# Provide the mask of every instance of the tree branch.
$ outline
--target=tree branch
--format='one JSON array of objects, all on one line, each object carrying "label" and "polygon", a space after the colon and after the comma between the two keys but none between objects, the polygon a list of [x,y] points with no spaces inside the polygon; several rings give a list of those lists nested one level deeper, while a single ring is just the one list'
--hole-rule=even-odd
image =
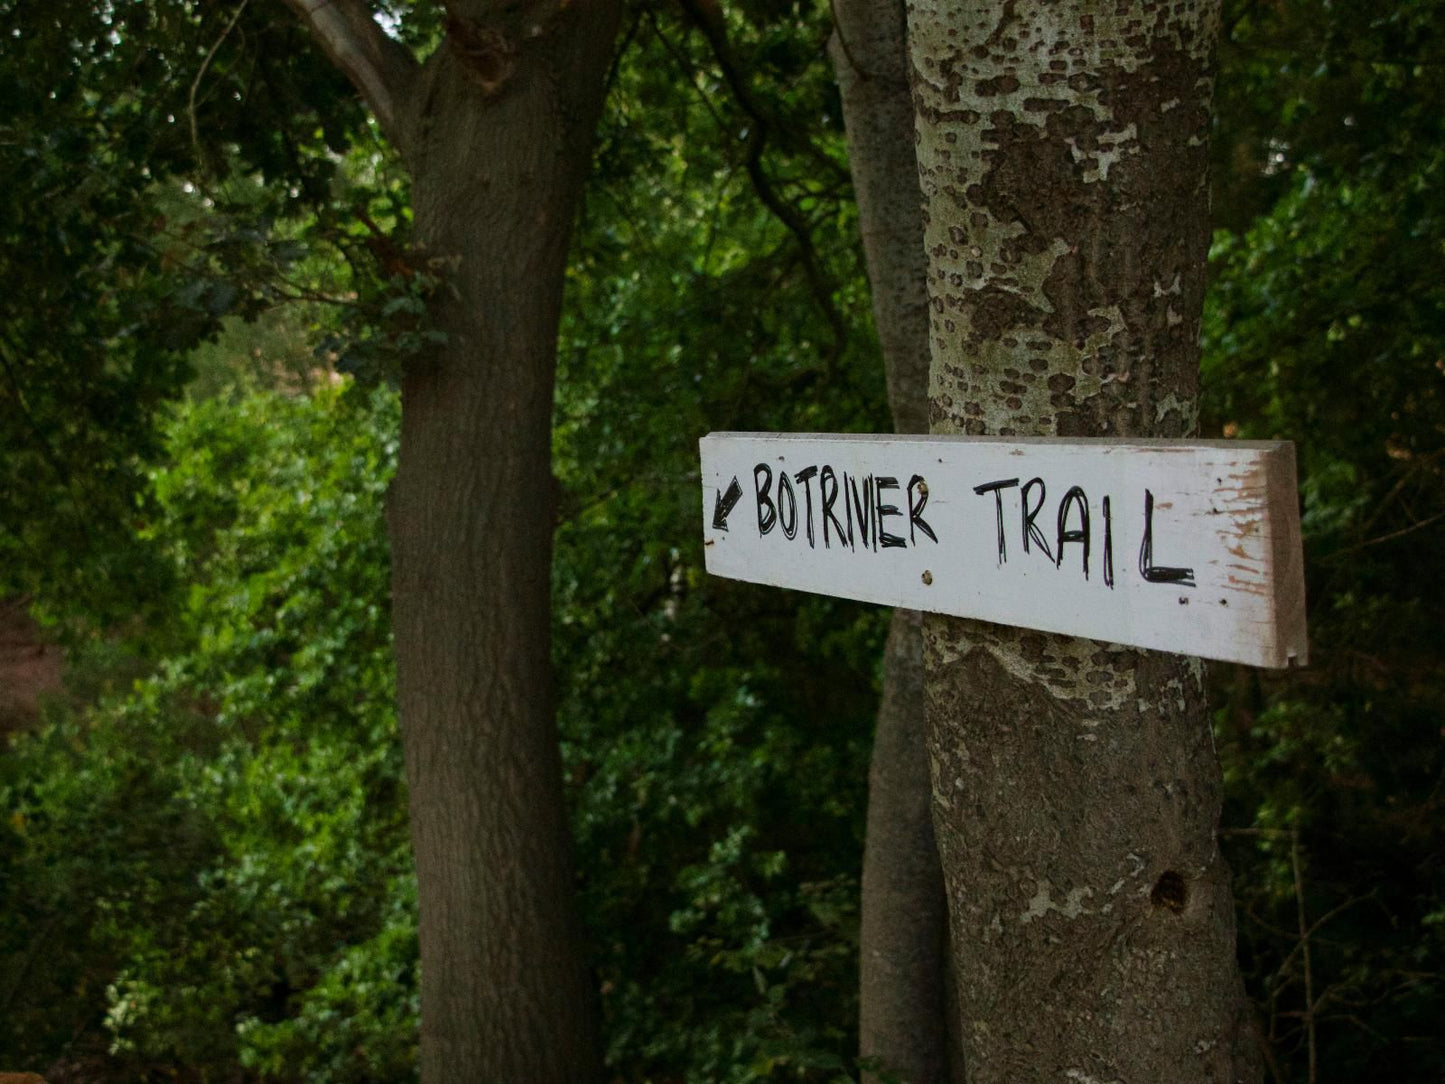
[{"label": "tree branch", "polygon": [[334,64],[355,86],[373,112],[382,129],[393,143],[401,145],[403,135],[397,115],[397,103],[406,97],[419,71],[419,65],[408,49],[388,36],[377,23],[363,0],[284,0],[288,7],[302,17],[311,33]]},{"label": "tree branch", "polygon": [[692,24],[701,31],[737,104],[750,119],[747,141],[746,171],[761,202],[794,236],[801,254],[805,278],[817,304],[829,326],[833,340],[825,358],[828,375],[832,375],[845,347],[848,333],[846,323],[834,300],[834,288],[822,266],[807,222],[797,208],[781,196],[763,166],[763,156],[771,127],[768,112],[754,94],[728,39],[727,29],[720,9],[704,0],[681,0],[682,10]]},{"label": "tree branch", "polygon": [[198,164],[204,161],[201,145],[197,115],[197,96],[200,85],[219,48],[232,31],[247,6],[248,0],[241,1],[219,36],[209,49],[191,84],[188,99],[188,114],[193,152]]}]

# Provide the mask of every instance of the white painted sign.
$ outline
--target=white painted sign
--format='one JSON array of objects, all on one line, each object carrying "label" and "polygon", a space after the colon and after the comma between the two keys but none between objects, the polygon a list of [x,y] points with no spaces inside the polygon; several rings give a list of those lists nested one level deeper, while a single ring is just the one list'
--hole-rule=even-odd
[{"label": "white painted sign", "polygon": [[1305,663],[1307,657],[1302,564],[1293,445],[1287,442],[1044,439],[716,433],[701,439],[705,565],[715,575],[912,609],[944,613],[1136,646],[1271,667]]}]

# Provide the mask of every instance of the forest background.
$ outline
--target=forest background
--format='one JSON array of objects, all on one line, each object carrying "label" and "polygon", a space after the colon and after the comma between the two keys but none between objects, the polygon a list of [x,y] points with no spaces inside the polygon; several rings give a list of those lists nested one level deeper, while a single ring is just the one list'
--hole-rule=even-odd
[{"label": "forest background", "polygon": [[[25,601],[66,653],[66,684],[0,753],[0,1068],[45,1071],[51,1080],[394,1081],[416,1074],[416,907],[391,661],[383,500],[397,450],[396,372],[432,335],[426,305],[449,271],[408,246],[408,183],[355,97],[281,5],[0,1],[0,179],[0,596]],[[833,29],[826,4],[755,2],[726,9],[734,70],[677,7],[630,5],[568,272],[554,428],[557,515],[553,625],[559,723],[591,962],[600,986],[608,1067],[616,1080],[838,1080],[856,1076],[857,898],[869,753],[887,614],[869,607],[707,579],[701,569],[696,438],[712,429],[884,432],[888,418],[827,41]],[[1228,793],[1223,836],[1235,879],[1242,963],[1277,1081],[1433,1080],[1445,1077],[1445,689],[1439,630],[1445,359],[1445,13],[1437,0],[1381,6],[1287,0],[1227,3],[1216,102],[1213,278],[1206,306],[1201,434],[1298,442],[1313,662],[1299,673],[1213,667],[1216,739]],[[394,25],[424,51],[442,32],[428,4],[394,4]]]}]

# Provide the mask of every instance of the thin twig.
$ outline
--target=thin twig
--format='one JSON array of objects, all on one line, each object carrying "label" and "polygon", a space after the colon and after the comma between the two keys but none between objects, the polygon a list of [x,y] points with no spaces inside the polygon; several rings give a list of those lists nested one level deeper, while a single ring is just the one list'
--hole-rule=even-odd
[{"label": "thin twig", "polygon": [[1429,469],[1445,455],[1445,449],[1440,449],[1425,456],[1414,458],[1388,493],[1381,500],[1359,532],[1363,535],[1368,535],[1377,523],[1388,510],[1392,502],[1398,498],[1410,481],[1423,470]]},{"label": "thin twig", "polygon": [[726,131],[728,127],[724,119],[700,83],[696,72],[691,62],[680,49],[666,36],[657,20],[655,12],[649,11],[649,18],[655,35],[665,50],[680,67],[715,124],[720,131]]},{"label": "thin twig", "polygon": [[196,109],[198,88],[217,52],[236,25],[249,0],[242,0],[220,35],[212,45],[203,60],[189,89],[188,108],[190,131],[194,152],[199,164],[202,154],[200,144]]},{"label": "thin twig", "polygon": [[[1294,940],[1295,935],[1289,931],[1273,924],[1260,917],[1249,905],[1245,905],[1243,909],[1246,918],[1250,919],[1253,923],[1271,935],[1286,941]],[[1281,963],[1281,967],[1275,970],[1280,970],[1285,965]],[[1287,957],[1285,962],[1287,963],[1289,958]]]},{"label": "thin twig", "polygon": [[[1438,521],[1445,518],[1445,511],[1433,515],[1410,526],[1381,536],[1358,543],[1353,549],[1357,550],[1385,543],[1412,533],[1429,526]],[[1343,552],[1352,552],[1348,550]]]},{"label": "thin twig", "polygon": [[794,237],[802,256],[804,275],[815,301],[829,326],[832,339],[825,362],[831,376],[847,344],[847,325],[834,300],[833,289],[822,266],[807,223],[797,209],[780,195],[763,166],[763,156],[772,121],[756,98],[732,50],[724,21],[717,11],[702,8],[695,0],[681,0],[681,6],[691,22],[701,31],[737,104],[750,120],[745,168],[760,200]]},{"label": "thin twig", "polygon": [[1298,831],[1293,832],[1291,852],[1297,907],[1298,926],[1303,959],[1305,995],[1304,1025],[1306,1029],[1308,1046],[1308,1084],[1317,1084],[1317,1054],[1315,1008],[1313,988],[1312,960],[1309,941],[1311,933],[1306,916],[1303,887],[1303,880]]},{"label": "thin twig", "polygon": [[1262,1029],[1256,1026],[1255,1031],[1256,1041],[1272,1079],[1278,1084],[1287,1084],[1274,1053],[1270,1038]]}]

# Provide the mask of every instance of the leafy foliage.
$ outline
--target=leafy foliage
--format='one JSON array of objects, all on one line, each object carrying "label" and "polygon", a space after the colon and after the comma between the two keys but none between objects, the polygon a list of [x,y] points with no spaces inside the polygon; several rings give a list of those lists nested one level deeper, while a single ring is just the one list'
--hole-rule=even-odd
[{"label": "leafy foliage", "polygon": [[[309,301],[318,312],[310,322],[345,331],[345,340],[320,344],[325,365],[386,372],[433,334],[419,314],[441,271],[411,257],[406,238],[408,194],[342,77],[315,55],[308,35],[280,5],[202,5],[186,0],[118,4],[0,0],[0,96],[8,105],[0,131],[0,177],[8,196],[0,212],[0,344],[0,592],[34,594],[74,638],[146,613],[166,594],[165,569],[135,537],[147,463],[160,452],[155,419],[191,376],[192,352],[217,338],[227,318],[255,320],[290,302]],[[112,589],[155,582],[153,594]]]},{"label": "leafy foliage", "polygon": [[155,170],[162,172],[175,153],[126,87],[130,71],[105,45],[114,27],[92,4],[41,14],[37,5],[8,0],[0,8],[7,31],[0,39],[0,98],[6,102],[6,118],[0,130],[0,180],[7,195],[0,212],[0,430],[0,587],[14,592],[46,581],[52,595],[83,594],[100,601],[108,579],[145,577],[144,560],[125,541],[132,527],[129,501],[141,484],[143,459],[155,446],[150,420],[163,399],[176,391],[186,375],[184,352],[207,333],[224,304],[208,283],[164,266],[150,240],[155,207],[149,194]]},{"label": "leafy foliage", "polygon": [[[862,607],[707,578],[696,526],[697,437],[711,429],[875,429],[887,421],[844,172],[841,123],[822,47],[828,28],[815,9],[730,10],[724,52],[688,22],[641,10],[616,76],[572,273],[560,359],[555,458],[564,492],[554,575],[556,653],[565,762],[576,792],[574,824],[607,1021],[608,1060],[622,1080],[831,1079],[851,1067],[855,1045],[857,877],[883,615]],[[728,63],[752,80],[745,104],[728,87]],[[769,193],[791,202],[789,221],[769,208]]]},{"label": "leafy foliage", "polygon": [[[14,34],[0,41],[0,92],[14,108],[3,124],[0,269],[0,552],[6,581],[92,632],[72,665],[81,707],[0,754],[0,1063],[81,1079],[408,1080],[415,1074],[416,921],[389,651],[381,498],[394,461],[398,403],[381,385],[429,336],[427,300],[447,276],[408,246],[409,188],[346,89],[280,5],[0,3]],[[554,577],[559,713],[587,920],[617,1080],[840,1079],[852,1072],[858,854],[882,615],[860,606],[707,579],[696,533],[696,437],[710,429],[876,430],[886,424],[833,89],[821,52],[829,21],[818,4],[634,5],[569,277],[553,450],[562,494]],[[1244,960],[1279,1080],[1440,1078],[1445,895],[1440,814],[1445,683],[1437,632],[1445,331],[1439,0],[1372,6],[1238,0],[1221,57],[1216,281],[1206,319],[1206,427],[1300,445],[1315,663],[1301,675],[1220,672],[1218,718]],[[439,39],[437,4],[385,4],[398,34],[423,53]],[[329,383],[333,365],[362,378],[343,392]],[[194,367],[193,401],[166,408]]]},{"label": "leafy foliage", "polygon": [[[881,616],[860,607],[706,582],[694,522],[696,434],[728,426],[876,427],[883,389],[865,327],[837,325],[840,310],[866,314],[836,121],[817,146],[795,135],[831,91],[817,23],[777,27],[760,11],[728,27],[737,54],[763,57],[753,118],[731,117],[714,48],[682,25],[644,12],[613,91],[616,105],[574,268],[558,408],[557,469],[565,500],[555,569],[560,710],[582,876],[615,1069],[624,1079],[828,1079],[846,1071],[852,1055],[857,868]],[[306,362],[275,336],[335,328],[321,348],[343,355],[366,335],[337,324],[313,290],[258,331],[232,323],[203,357],[213,399],[182,406],[136,510],[131,539],[161,568],[162,602],[137,634],[157,670],[94,711],[21,742],[5,762],[5,810],[17,818],[4,860],[15,912],[29,916],[0,950],[14,960],[43,932],[47,962],[28,964],[0,1050],[39,1068],[60,1053],[93,1076],[175,1072],[187,1077],[270,1079],[406,1079],[415,1038],[415,897],[408,866],[386,635],[379,499],[390,463],[396,403],[383,391],[364,404],[321,386],[303,396],[224,392],[229,343],[264,356],[243,366],[265,380],[276,352]],[[357,205],[386,234],[406,221],[403,190],[384,186],[384,160]],[[314,220],[276,218],[276,236],[304,242],[292,265],[326,283],[310,239],[332,209]],[[640,109],[672,109],[697,137],[684,146],[629,118]],[[749,163],[800,209],[790,225],[761,205]],[[775,127],[766,144],[716,140],[717,125],[744,126],[761,116]],[[270,199],[242,174],[223,182],[229,207]],[[384,304],[371,325],[390,336],[413,310]],[[679,96],[665,69],[682,63],[696,88]],[[364,253],[379,237],[355,214],[350,228]],[[92,899],[116,901],[114,922],[95,923]],[[126,834],[87,833],[90,817],[113,820]],[[819,156],[832,163],[826,184],[811,181]],[[29,1026],[59,1004],[46,1034]],[[769,94],[775,79],[797,96]]]},{"label": "leafy foliage", "polygon": [[1252,222],[1217,236],[1217,280],[1205,319],[1207,423],[1247,436],[1291,438],[1299,445],[1312,646],[1310,670],[1281,678],[1236,673],[1221,688],[1220,732],[1230,798],[1243,959],[1272,1044],[1276,1079],[1313,1079],[1317,1068],[1331,1079],[1435,1079],[1445,1073],[1445,1049],[1434,1023],[1445,1009],[1445,867],[1441,811],[1445,674],[1437,627],[1445,597],[1438,571],[1439,535],[1445,515],[1445,289],[1445,134],[1438,108],[1445,71],[1441,5],[1429,0],[1383,7],[1306,3],[1237,6],[1222,85],[1229,88],[1223,147],[1255,147],[1252,167],[1235,170],[1223,183],[1226,209],[1260,208]]},{"label": "leafy foliage", "polygon": [[164,662],[156,672],[83,719],[65,719],[17,745],[0,763],[0,797],[6,810],[4,910],[15,918],[0,935],[0,955],[12,964],[0,1050],[110,1057],[111,1072],[154,1072],[168,1065],[188,1079],[219,1079],[236,1062],[264,1077],[331,1080],[397,1079],[410,1074],[415,1042],[415,897],[406,838],[387,618],[386,556],[380,529],[382,495],[394,465],[397,404],[387,392],[354,401],[329,388],[308,399],[261,394],[202,402],[182,410],[167,432],[167,465],[152,472],[149,536],[181,584],[166,610]]}]

